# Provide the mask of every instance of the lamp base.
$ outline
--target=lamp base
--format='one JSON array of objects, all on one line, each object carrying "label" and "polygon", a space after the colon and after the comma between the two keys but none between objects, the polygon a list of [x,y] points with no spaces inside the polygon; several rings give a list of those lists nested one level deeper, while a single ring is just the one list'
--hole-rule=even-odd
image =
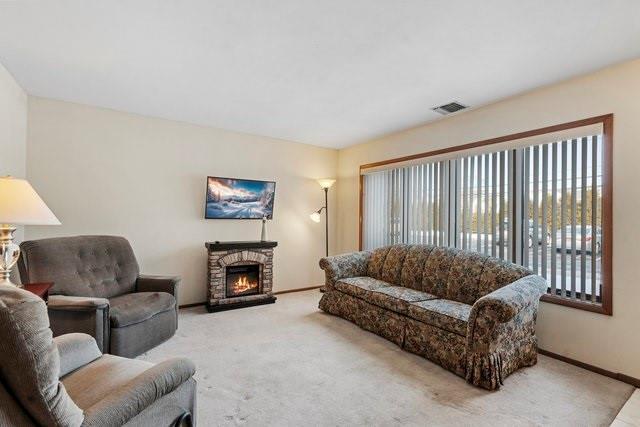
[{"label": "lamp base", "polygon": [[0,282],[0,286],[8,285],[13,286],[19,288],[23,288],[25,287],[21,284],[18,284],[14,283],[8,279],[4,280],[1,280]]},{"label": "lamp base", "polygon": [[20,254],[20,249],[18,245],[13,242],[14,237],[13,234],[17,228],[7,224],[2,224],[0,227],[0,285],[5,285],[20,286],[11,282],[10,277],[12,267],[14,266],[18,259]]}]

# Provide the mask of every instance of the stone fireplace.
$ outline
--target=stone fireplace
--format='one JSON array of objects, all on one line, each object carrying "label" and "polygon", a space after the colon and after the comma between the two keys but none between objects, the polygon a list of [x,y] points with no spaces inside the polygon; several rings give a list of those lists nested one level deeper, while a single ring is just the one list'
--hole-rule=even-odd
[{"label": "stone fireplace", "polygon": [[208,289],[207,308],[210,312],[226,310],[276,302],[276,297],[272,295],[273,276],[273,248],[277,247],[277,242],[261,241],[237,242],[216,242],[206,242],[208,253]]}]

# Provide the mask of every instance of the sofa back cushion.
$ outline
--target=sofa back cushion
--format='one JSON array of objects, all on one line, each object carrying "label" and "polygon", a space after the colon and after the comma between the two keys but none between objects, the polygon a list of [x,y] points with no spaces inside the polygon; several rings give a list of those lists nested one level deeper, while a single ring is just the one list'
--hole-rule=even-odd
[{"label": "sofa back cushion", "polygon": [[382,280],[384,264],[388,253],[392,246],[386,246],[373,250],[368,263],[367,272],[367,276],[380,280]]},{"label": "sofa back cushion", "polygon": [[83,413],[68,395],[63,384],[59,381],[60,361],[58,350],[52,338],[46,306],[43,300],[29,292],[10,285],[0,285],[0,381],[7,391],[38,425],[69,426],[79,426],[83,420]]},{"label": "sofa back cushion", "polygon": [[423,267],[422,282],[422,290],[442,298],[447,298],[447,290],[448,278],[451,267],[456,256],[461,251],[457,249],[446,247],[434,247],[427,259]]},{"label": "sofa back cushion", "polygon": [[380,248],[373,251],[368,266],[368,276],[393,284],[427,292],[442,298],[468,304],[474,304],[475,300],[532,273],[527,269],[509,262],[475,252],[446,247],[427,245],[410,245],[400,244]]},{"label": "sofa back cushion", "polygon": [[489,257],[486,261],[478,282],[476,299],[477,299],[494,291],[533,273],[531,271],[521,266],[500,259]]},{"label": "sofa back cushion", "polygon": [[461,250],[456,254],[451,263],[447,280],[447,299],[467,304],[472,304],[479,298],[478,285],[486,261],[489,257],[485,255],[475,252]]},{"label": "sofa back cushion", "polygon": [[382,280],[389,283],[396,284],[400,284],[405,258],[410,247],[409,245],[403,244],[398,244],[390,247],[384,262],[382,270]]},{"label": "sofa back cushion", "polygon": [[22,253],[19,264],[22,283],[47,282],[54,282],[51,294],[109,298],[134,291],[139,269],[134,253],[128,241],[122,237],[110,236],[75,236],[45,239],[22,242],[20,246]]},{"label": "sofa back cushion", "polygon": [[429,256],[435,247],[430,245],[413,245],[409,247],[406,255],[402,269],[399,285],[417,290],[423,290],[423,274],[425,265]]}]

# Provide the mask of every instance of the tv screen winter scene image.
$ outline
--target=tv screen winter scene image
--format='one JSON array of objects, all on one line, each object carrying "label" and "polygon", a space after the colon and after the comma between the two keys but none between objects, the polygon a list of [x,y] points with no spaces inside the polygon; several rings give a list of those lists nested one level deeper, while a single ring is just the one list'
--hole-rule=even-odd
[{"label": "tv screen winter scene image", "polygon": [[208,177],[207,184],[207,192],[205,214],[205,218],[210,219],[260,219],[265,218],[272,219],[275,193],[275,182],[215,177]]}]

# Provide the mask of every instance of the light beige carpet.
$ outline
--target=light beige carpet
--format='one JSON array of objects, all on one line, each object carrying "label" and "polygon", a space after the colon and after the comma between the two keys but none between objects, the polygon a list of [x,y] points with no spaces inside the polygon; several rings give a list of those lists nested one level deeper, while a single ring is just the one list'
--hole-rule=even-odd
[{"label": "light beige carpet", "polygon": [[175,337],[140,358],[156,362],[172,356],[188,356],[197,365],[198,397],[198,422],[200,426],[393,426],[458,425],[481,426],[556,425],[589,426],[609,425],[632,392],[634,387],[541,355],[537,366],[524,369],[508,377],[500,391],[490,392],[470,386],[461,378],[424,359],[400,350],[397,346],[342,319],[325,314],[316,308],[321,295],[318,290],[280,295],[276,304],[210,314],[201,307],[182,311],[178,331]]}]

